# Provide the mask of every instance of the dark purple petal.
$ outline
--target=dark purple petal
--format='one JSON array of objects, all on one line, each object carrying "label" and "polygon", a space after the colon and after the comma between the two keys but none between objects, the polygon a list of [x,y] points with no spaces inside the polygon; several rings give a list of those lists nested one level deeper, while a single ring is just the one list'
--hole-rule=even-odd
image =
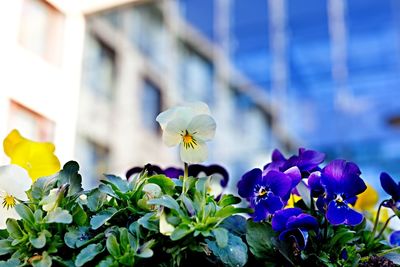
[{"label": "dark purple petal", "polygon": [[178,177],[183,176],[184,172],[182,169],[171,167],[170,167],[166,169],[165,168],[164,173],[165,175],[170,178],[180,178]]},{"label": "dark purple petal", "polygon": [[270,214],[274,214],[277,211],[283,208],[283,203],[280,197],[270,194],[267,198],[263,199],[259,205],[263,205]]},{"label": "dark purple petal", "polygon": [[331,224],[336,225],[344,224],[353,226],[357,225],[361,223],[363,219],[363,215],[350,208],[350,207],[343,203],[338,203],[334,201],[331,201],[328,206],[326,216],[328,220]]},{"label": "dark purple petal", "polygon": [[351,197],[347,199],[346,198],[347,203],[352,204],[350,205],[355,205],[356,202],[358,198],[357,196],[353,196],[355,197]]},{"label": "dark purple petal", "polygon": [[279,237],[280,240],[285,241],[289,239],[292,239],[297,245],[300,250],[304,250],[307,244],[308,236],[308,231],[305,231],[307,230],[296,228],[298,229],[293,229],[287,230],[281,233]]},{"label": "dark purple petal", "polygon": [[342,193],[347,197],[351,197],[361,193],[366,190],[366,185],[364,181],[359,177],[360,171],[358,167],[354,163],[348,162],[344,160],[333,160],[322,170],[321,175],[321,184],[325,187],[327,192]]},{"label": "dark purple petal", "polygon": [[143,168],[141,167],[134,167],[130,169],[126,172],[126,178],[129,179],[132,175],[142,172]]},{"label": "dark purple petal", "polygon": [[272,162],[265,165],[263,169],[265,172],[266,173],[272,170],[279,171],[281,167],[285,164],[286,160],[286,159],[281,152],[277,149],[275,149],[272,154]]},{"label": "dark purple petal", "polygon": [[264,185],[268,186],[273,193],[277,196],[282,197],[286,195],[292,189],[291,184],[292,186],[292,181],[290,177],[287,175],[283,173],[276,171],[271,171],[266,174],[267,175],[262,177],[263,185]]},{"label": "dark purple petal", "polygon": [[244,174],[241,179],[238,183],[237,185],[238,189],[238,193],[241,197],[246,198],[253,196],[254,192],[254,188],[256,184],[260,182],[262,173],[263,172],[259,169],[256,168]]},{"label": "dark purple petal", "polygon": [[271,158],[273,162],[282,162],[286,161],[286,159],[283,155],[278,149],[274,149],[272,153],[272,157]]},{"label": "dark purple petal", "polygon": [[300,170],[302,172],[315,170],[314,169],[325,160],[325,154],[322,153],[317,151],[311,150],[307,150],[303,148],[299,148],[299,155],[297,156],[295,155],[289,158],[282,168],[283,169],[285,170],[293,166],[297,166]]},{"label": "dark purple petal", "polygon": [[151,176],[157,174],[164,174],[163,170],[159,167],[160,166],[149,164],[147,164],[143,167],[134,167],[127,171],[126,176],[128,180],[132,175],[139,173],[140,173],[144,170],[146,170],[147,171],[149,176]]},{"label": "dark purple petal", "polygon": [[348,207],[344,205],[338,205],[335,201],[331,201],[328,206],[326,214],[326,217],[329,222],[334,225],[337,225],[344,224],[344,223],[346,219],[346,214]]},{"label": "dark purple petal", "polygon": [[290,177],[292,181],[291,187],[294,188],[296,187],[299,182],[300,182],[302,178],[301,173],[298,167],[294,166],[285,171],[284,173]]},{"label": "dark purple petal", "polygon": [[309,230],[313,229],[317,229],[318,225],[317,219],[312,216],[307,214],[299,214],[301,215],[290,217],[288,220],[286,225],[288,229],[301,228]]},{"label": "dark purple petal", "polygon": [[261,203],[259,203],[256,205],[255,206],[253,202],[252,205],[254,209],[254,213],[252,214],[253,218],[254,221],[257,222],[261,221],[266,219],[266,218],[269,213],[266,206]]},{"label": "dark purple petal", "polygon": [[393,246],[400,246],[400,231],[394,231],[390,236],[390,244]]},{"label": "dark purple petal", "polygon": [[348,208],[348,210],[346,214],[346,220],[345,224],[352,226],[358,225],[359,224],[363,221],[364,217],[362,214],[350,208]]},{"label": "dark purple petal", "polygon": [[287,222],[290,217],[300,215],[302,212],[302,210],[298,208],[288,208],[286,209],[280,210],[275,213],[271,223],[272,223],[272,229],[275,231],[279,232],[284,230],[287,228],[286,225]]},{"label": "dark purple petal", "polygon": [[392,177],[388,174],[384,172],[382,172],[380,176],[380,180],[382,188],[383,188],[386,193],[392,196],[392,198],[396,201],[400,200],[400,184],[396,184],[396,183]]},{"label": "dark purple petal", "polygon": [[325,190],[320,181],[321,175],[322,174],[318,171],[311,173],[309,177],[308,178],[308,184],[313,194],[313,195],[317,196],[323,194]]},{"label": "dark purple petal", "polygon": [[228,183],[229,179],[229,175],[225,168],[222,167],[222,166],[214,164],[215,165],[211,165],[206,168],[206,174],[210,176],[211,175],[218,174],[222,176],[223,178],[220,183],[222,187],[226,187]]}]

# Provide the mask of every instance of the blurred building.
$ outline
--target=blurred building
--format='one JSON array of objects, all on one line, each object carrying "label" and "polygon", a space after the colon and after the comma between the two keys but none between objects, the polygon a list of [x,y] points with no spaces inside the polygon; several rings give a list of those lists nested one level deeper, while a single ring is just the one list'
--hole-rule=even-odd
[{"label": "blurred building", "polygon": [[216,119],[218,128],[215,140],[211,142],[209,163],[217,162],[224,165],[237,177],[249,166],[264,163],[274,146],[288,146],[290,142],[275,120],[275,114],[269,103],[267,94],[232,66],[221,47],[217,46],[182,18],[178,1],[73,1],[66,3],[62,1],[20,0],[0,4],[0,19],[3,31],[1,55],[4,60],[0,64],[5,75],[0,80],[1,121],[0,134],[4,137],[12,127],[19,129],[23,135],[36,140],[53,141],[57,148],[56,152],[63,163],[72,158],[79,161],[88,187],[92,186],[104,172],[123,173],[133,165],[143,165],[149,162],[167,166],[172,165],[179,166],[178,150],[165,147],[161,141],[161,133],[155,118],[162,110],[185,101],[203,101],[209,104]]}]

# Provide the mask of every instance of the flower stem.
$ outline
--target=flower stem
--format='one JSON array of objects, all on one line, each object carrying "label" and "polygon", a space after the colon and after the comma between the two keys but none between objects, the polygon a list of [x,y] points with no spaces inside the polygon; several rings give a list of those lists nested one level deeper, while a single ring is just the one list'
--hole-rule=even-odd
[{"label": "flower stem", "polygon": [[374,225],[371,236],[370,240],[372,238],[374,238],[377,228],[378,222],[379,222],[380,212],[382,207],[385,202],[386,201],[382,201],[379,206],[378,209]]},{"label": "flower stem", "polygon": [[182,190],[182,194],[183,194],[187,193],[185,192],[186,188],[186,182],[188,175],[188,167],[189,167],[188,163],[184,162],[184,172],[183,181]]},{"label": "flower stem", "polygon": [[392,215],[392,216],[388,218],[380,232],[378,234],[376,238],[377,239],[381,236],[389,223],[392,218],[396,217],[396,215]]}]

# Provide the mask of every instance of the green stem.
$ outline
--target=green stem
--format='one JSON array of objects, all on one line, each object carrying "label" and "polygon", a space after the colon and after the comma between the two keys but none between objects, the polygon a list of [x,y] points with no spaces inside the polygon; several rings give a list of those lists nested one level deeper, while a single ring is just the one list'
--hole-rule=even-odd
[{"label": "green stem", "polygon": [[182,190],[182,194],[183,194],[187,193],[185,192],[186,186],[186,182],[188,175],[188,167],[189,167],[188,163],[184,162],[184,172],[183,181]]},{"label": "green stem", "polygon": [[392,219],[395,217],[396,217],[396,215],[392,215],[392,216],[388,218],[380,232],[378,234],[376,238],[374,239],[378,239],[383,233],[390,221]]}]

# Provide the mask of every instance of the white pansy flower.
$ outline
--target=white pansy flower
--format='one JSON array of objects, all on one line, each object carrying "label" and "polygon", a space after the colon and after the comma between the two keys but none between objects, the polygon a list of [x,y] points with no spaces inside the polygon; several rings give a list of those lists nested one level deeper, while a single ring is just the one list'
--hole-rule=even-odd
[{"label": "white pansy flower", "polygon": [[180,154],[181,160],[187,163],[201,163],[207,159],[208,151],[205,141],[209,141],[214,137],[216,128],[215,120],[211,117],[209,107],[204,102],[195,102],[184,105],[175,107],[167,110],[158,115],[156,119],[163,131],[163,142],[169,147],[180,145]]},{"label": "white pansy flower", "polygon": [[27,171],[21,167],[11,164],[12,165],[0,166],[0,229],[6,229],[6,220],[9,218],[19,219],[20,217],[17,213],[15,209],[15,205],[20,201],[24,201],[28,200],[27,196],[25,192],[31,187],[32,181]]}]

